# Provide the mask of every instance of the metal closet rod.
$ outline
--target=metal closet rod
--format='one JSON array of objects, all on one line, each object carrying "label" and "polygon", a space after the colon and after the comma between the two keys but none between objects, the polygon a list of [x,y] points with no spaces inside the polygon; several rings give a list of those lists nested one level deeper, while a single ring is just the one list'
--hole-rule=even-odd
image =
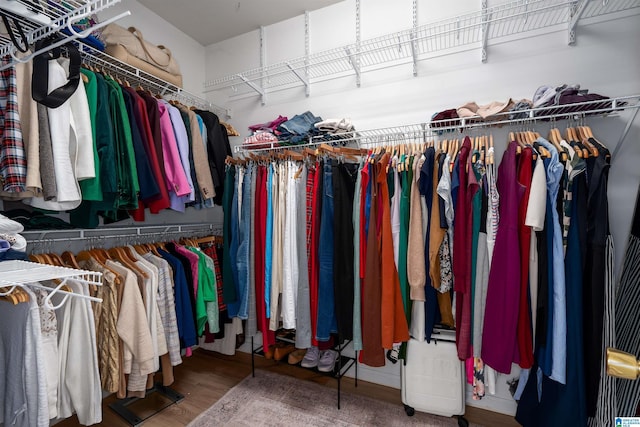
[{"label": "metal closet rod", "polygon": [[[640,95],[626,96],[564,105],[541,107],[512,112],[506,112],[495,115],[499,120],[485,121],[479,121],[467,118],[459,118],[426,123],[413,124],[368,130],[354,131],[352,137],[333,141],[324,140],[322,136],[309,138],[309,142],[295,145],[276,145],[272,143],[264,148],[255,148],[240,146],[235,147],[235,153],[250,152],[259,152],[314,147],[324,143],[339,142],[343,143],[354,142],[359,146],[382,144],[393,141],[440,136],[445,132],[456,131],[460,132],[478,129],[486,129],[506,125],[521,125],[525,123],[552,122],[559,120],[583,120],[591,116],[602,115],[608,115],[628,109],[634,109],[636,113],[640,107]],[[623,141],[636,115],[634,113],[629,119],[618,145]],[[511,114],[520,114],[526,117],[514,119],[507,119]],[[441,126],[437,123],[455,123],[447,126]],[[583,111],[574,111],[577,109],[583,109]]]},{"label": "metal closet rod", "polygon": [[[26,230],[21,233],[29,243],[50,243],[68,241],[99,240],[105,240],[115,238],[142,238],[189,232],[210,232],[208,233],[222,232],[221,227],[216,227],[211,223],[194,223],[190,224],[165,224],[134,227],[107,227],[95,229],[57,230]],[[58,237],[46,238],[48,234],[59,235],[65,235],[65,237]],[[28,238],[30,234],[39,234],[36,238],[32,239]],[[78,233],[77,237],[68,237],[68,234]],[[115,232],[120,234],[106,234],[104,233]],[[149,231],[153,229],[157,229],[157,231]]]},{"label": "metal closet rod", "polygon": [[205,109],[209,109],[217,114],[226,118],[230,117],[229,110],[214,104],[200,97],[170,83],[149,74],[130,65],[124,63],[115,58],[88,45],[79,42],[78,46],[84,61],[92,64],[99,68],[106,68],[113,72],[116,76],[128,81],[128,79],[163,96],[167,95],[175,99],[179,99]]}]

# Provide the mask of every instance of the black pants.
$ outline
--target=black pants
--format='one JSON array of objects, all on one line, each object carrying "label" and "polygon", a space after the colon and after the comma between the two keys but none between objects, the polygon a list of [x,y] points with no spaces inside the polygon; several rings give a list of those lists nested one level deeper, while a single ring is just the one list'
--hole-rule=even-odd
[{"label": "black pants", "polygon": [[353,215],[355,187],[359,165],[348,163],[333,163],[334,225],[334,266],[333,275],[335,302],[335,312],[340,340],[353,340],[353,315],[354,293],[354,249],[353,242],[354,232],[352,215]]}]

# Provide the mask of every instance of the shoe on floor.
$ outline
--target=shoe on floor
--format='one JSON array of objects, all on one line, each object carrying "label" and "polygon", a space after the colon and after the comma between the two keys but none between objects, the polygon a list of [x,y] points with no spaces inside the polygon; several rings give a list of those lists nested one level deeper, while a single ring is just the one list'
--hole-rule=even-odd
[{"label": "shoe on floor", "polygon": [[264,351],[264,357],[267,359],[273,359],[275,347],[275,345],[270,345],[266,351]]},{"label": "shoe on floor", "polygon": [[296,365],[302,361],[308,350],[304,349],[296,349],[291,353],[289,354],[288,359],[288,363],[292,365]]},{"label": "shoe on floor", "polygon": [[333,350],[326,350],[320,353],[320,358],[318,364],[318,370],[321,372],[331,372],[334,370],[335,364],[339,356],[337,351]]},{"label": "shoe on floor", "polygon": [[278,342],[275,347],[273,359],[274,357],[274,360],[279,361],[283,359],[288,355],[295,350],[295,346],[293,344],[289,344],[280,342]]},{"label": "shoe on floor", "polygon": [[317,346],[312,346],[307,350],[305,355],[301,362],[301,366],[305,368],[313,368],[318,366],[319,356],[320,358],[320,352]]}]

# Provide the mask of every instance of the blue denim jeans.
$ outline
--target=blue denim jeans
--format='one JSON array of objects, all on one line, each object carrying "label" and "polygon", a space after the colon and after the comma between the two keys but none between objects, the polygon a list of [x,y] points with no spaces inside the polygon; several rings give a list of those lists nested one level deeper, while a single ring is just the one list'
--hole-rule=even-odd
[{"label": "blue denim jeans", "polygon": [[313,115],[310,111],[295,116],[289,120],[281,124],[278,129],[281,133],[278,139],[285,140],[291,140],[291,142],[296,143],[302,142],[309,134],[313,135],[317,133],[314,124],[320,122],[322,119]]},{"label": "blue denim jeans", "polygon": [[329,340],[331,332],[337,332],[337,321],[335,315],[335,309],[333,275],[334,237],[333,223],[334,221],[334,204],[333,191],[332,168],[331,161],[324,162],[322,205],[319,242],[318,247],[319,269],[318,302],[318,315],[317,322],[316,339],[320,341],[324,341]]},{"label": "blue denim jeans", "polygon": [[236,168],[235,181],[233,185],[233,195],[231,205],[230,223],[231,236],[230,245],[228,254],[225,254],[229,259],[231,267],[233,280],[235,287],[235,291],[236,299],[233,301],[225,301],[228,311],[228,315],[230,318],[237,317],[239,309],[240,303],[239,278],[237,259],[240,235],[239,234],[238,187],[236,183],[239,178],[239,172]]},{"label": "blue denim jeans", "polygon": [[240,306],[238,312],[238,317],[242,319],[247,319],[248,317],[250,282],[250,271],[249,267],[250,261],[250,252],[249,252],[251,237],[251,191],[254,169],[254,165],[250,164],[246,167],[242,189],[242,203],[241,220],[239,225],[240,233],[240,238],[237,259],[239,283],[238,285]]}]

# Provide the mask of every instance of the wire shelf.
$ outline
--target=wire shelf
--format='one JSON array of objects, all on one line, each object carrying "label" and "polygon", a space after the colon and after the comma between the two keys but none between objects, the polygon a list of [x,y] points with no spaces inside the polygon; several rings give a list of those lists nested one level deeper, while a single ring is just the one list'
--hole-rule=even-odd
[{"label": "wire shelf", "polygon": [[[25,34],[29,45],[47,37],[82,20],[100,12],[121,1],[119,0],[74,0],[35,2],[42,5],[41,10],[33,7],[34,1],[16,0],[3,0],[0,4],[4,12],[18,21]],[[0,39],[0,56],[15,54],[16,50],[8,34],[1,34]]]},{"label": "wire shelf", "polygon": [[259,88],[266,92],[293,87],[408,63],[414,60],[419,61],[447,54],[462,49],[482,48],[490,41],[498,41],[509,38],[522,38],[533,31],[561,26],[565,28],[580,16],[575,17],[576,11],[582,11],[582,17],[589,18],[640,7],[640,0],[607,0],[601,1],[579,0],[575,1],[559,0],[517,0],[497,6],[420,26],[415,29],[409,29],[362,41],[359,47],[355,43],[278,63],[252,69],[205,82],[204,86],[207,91],[231,90],[230,96],[242,95],[255,91],[260,93]]},{"label": "wire shelf", "polygon": [[82,56],[85,63],[93,65],[97,68],[107,70],[132,85],[139,85],[168,98],[177,100],[185,104],[214,112],[217,115],[222,118],[228,118],[229,114],[227,109],[216,105],[181,88],[123,62],[114,57],[83,43],[77,43]]},{"label": "wire shelf", "polygon": [[[166,224],[124,227],[104,227],[93,229],[45,230],[25,230],[21,232],[27,241],[29,245],[37,245],[39,249],[44,249],[48,246],[61,242],[84,241],[99,247],[104,247],[107,240],[123,240],[129,243],[155,241],[159,239],[168,239],[183,236],[222,235],[222,224],[208,223],[185,223],[183,224]],[[32,246],[29,250],[35,250]]]},{"label": "wire shelf", "polygon": [[[491,120],[482,121],[477,119],[461,118],[425,123],[401,125],[353,132],[351,138],[344,138],[334,141],[327,141],[323,136],[311,137],[307,143],[294,145],[262,144],[260,148],[243,145],[234,147],[236,152],[256,152],[287,149],[296,149],[315,146],[325,143],[338,142],[342,144],[353,142],[364,148],[377,145],[386,144],[392,145],[397,142],[424,142],[428,138],[436,136],[448,131],[455,131],[460,132],[478,129],[540,121],[577,120],[596,115],[611,116],[628,109],[640,109],[640,95],[631,95],[601,100],[591,101],[562,105],[542,107],[512,112],[499,113],[491,116]],[[509,118],[514,113],[519,114],[518,118]]]},{"label": "wire shelf", "polygon": [[98,272],[89,271],[49,265],[20,260],[11,260],[0,263],[0,286],[6,287],[11,286],[27,284],[49,280],[62,279],[69,279],[81,281],[89,284],[102,285],[102,274]]},{"label": "wire shelf", "polygon": [[606,0],[601,0],[599,1],[589,1],[585,9],[583,16],[583,18],[589,18],[624,11],[639,7],[639,2],[636,0],[620,0],[616,1]]}]

